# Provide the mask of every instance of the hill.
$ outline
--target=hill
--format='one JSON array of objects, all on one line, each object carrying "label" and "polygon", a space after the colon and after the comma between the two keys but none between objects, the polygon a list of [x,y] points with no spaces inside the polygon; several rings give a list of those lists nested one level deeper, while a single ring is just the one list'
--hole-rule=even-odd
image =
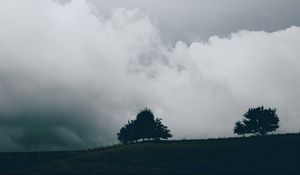
[{"label": "hill", "polygon": [[52,159],[42,161],[38,163],[32,163],[17,169],[5,168],[0,169],[4,174],[299,174],[300,170],[300,134],[287,134],[285,135],[276,135],[261,137],[231,138],[223,139],[189,140],[158,142],[148,142],[133,144],[115,146],[102,149],[95,149],[88,152],[79,151],[71,154],[66,152],[61,152],[60,155]]}]

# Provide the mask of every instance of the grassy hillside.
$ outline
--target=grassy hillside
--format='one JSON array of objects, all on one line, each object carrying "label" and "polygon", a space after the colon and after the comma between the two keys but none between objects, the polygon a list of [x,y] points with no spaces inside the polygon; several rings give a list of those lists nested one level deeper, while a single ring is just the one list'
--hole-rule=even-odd
[{"label": "grassy hillside", "polygon": [[45,161],[38,164],[34,163],[16,170],[10,169],[5,169],[5,174],[9,173],[38,174],[299,174],[300,170],[300,134],[290,134],[286,135],[278,135],[262,137],[217,139],[199,140],[172,141],[156,143],[152,142],[116,146],[103,149],[98,149],[88,152],[78,152],[70,156],[56,157],[56,159]]}]

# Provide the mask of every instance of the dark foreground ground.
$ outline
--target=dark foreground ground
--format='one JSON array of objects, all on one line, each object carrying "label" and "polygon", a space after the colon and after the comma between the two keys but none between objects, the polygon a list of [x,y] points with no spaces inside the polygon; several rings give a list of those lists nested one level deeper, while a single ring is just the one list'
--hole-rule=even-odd
[{"label": "dark foreground ground", "polygon": [[288,134],[284,135],[277,135],[262,137],[217,139],[199,140],[172,141],[156,143],[152,142],[116,146],[86,151],[43,152],[19,153],[0,153],[0,174],[88,174],[164,174],[300,174],[300,134]]}]

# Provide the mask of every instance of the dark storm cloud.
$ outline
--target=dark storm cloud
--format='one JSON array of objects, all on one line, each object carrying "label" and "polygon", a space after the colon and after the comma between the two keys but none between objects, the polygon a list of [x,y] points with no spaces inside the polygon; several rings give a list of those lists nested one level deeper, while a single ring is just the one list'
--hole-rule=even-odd
[{"label": "dark storm cloud", "polygon": [[[193,42],[189,44],[179,41],[172,45],[166,45],[164,32],[160,33],[161,22],[157,22],[150,16],[138,9],[109,8],[92,6],[84,0],[63,1],[39,0],[20,1],[2,0],[0,4],[0,145],[1,151],[32,149],[60,149],[77,148],[86,143],[114,138],[118,130],[128,119],[133,118],[138,110],[146,106],[150,107],[158,117],[163,118],[164,123],[170,127],[176,138],[189,137],[198,138],[204,135],[214,137],[226,134],[231,136],[234,122],[239,119],[248,107],[259,105],[265,105],[278,108],[278,112],[281,117],[281,130],[296,131],[300,125],[299,98],[300,79],[299,74],[300,28],[295,26],[272,32],[243,30],[222,38],[214,36],[203,42]],[[169,31],[171,37],[180,36],[182,26],[189,25],[185,17],[177,23],[178,28],[162,28]],[[186,31],[202,37],[197,28],[192,26]],[[176,9],[185,5],[178,1],[172,8]],[[171,19],[172,11],[165,16],[165,20]],[[197,11],[189,4],[185,4],[191,11]],[[184,33],[184,41],[189,39]],[[157,15],[163,13],[158,9]],[[226,34],[227,27],[223,27]]]}]

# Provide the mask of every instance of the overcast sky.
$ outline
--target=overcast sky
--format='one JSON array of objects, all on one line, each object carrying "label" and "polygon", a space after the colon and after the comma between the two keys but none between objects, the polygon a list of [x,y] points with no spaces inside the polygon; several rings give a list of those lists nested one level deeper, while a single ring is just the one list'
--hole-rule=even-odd
[{"label": "overcast sky", "polygon": [[222,36],[226,36],[231,33],[241,30],[262,30],[270,32],[289,27],[292,25],[300,25],[300,9],[300,1],[296,0],[211,0],[154,0],[150,1],[144,0],[88,0],[104,13],[114,8],[121,7],[130,9],[137,8],[148,14],[157,21],[159,28],[162,33],[162,38],[176,42],[179,40],[190,42],[194,42],[198,40],[205,40],[214,35]]},{"label": "overcast sky", "polygon": [[170,128],[176,139],[233,136],[232,130],[236,121],[240,120],[249,107],[263,105],[277,109],[280,120],[280,132],[300,132],[300,62],[299,58],[300,52],[300,0],[226,0],[159,0],[87,0],[27,0],[1,0],[0,5],[0,151],[13,151],[49,149],[66,149],[79,147],[91,143],[112,140],[122,125],[135,116],[139,109],[148,106]]}]

